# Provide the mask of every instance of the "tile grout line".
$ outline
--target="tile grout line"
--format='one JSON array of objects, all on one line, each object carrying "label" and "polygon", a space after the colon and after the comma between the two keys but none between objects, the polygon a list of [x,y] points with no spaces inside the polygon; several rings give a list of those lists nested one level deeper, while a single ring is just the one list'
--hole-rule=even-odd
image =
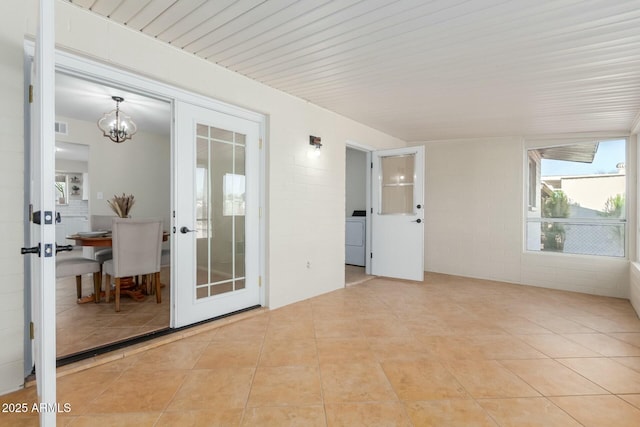
[{"label": "tile grout line", "polygon": [[248,405],[253,388],[255,379],[257,372],[262,356],[264,350],[264,346],[269,328],[272,319],[270,314],[263,334],[259,352],[250,382],[250,384],[245,402],[240,420],[240,426],[242,426],[245,420],[247,413]]}]

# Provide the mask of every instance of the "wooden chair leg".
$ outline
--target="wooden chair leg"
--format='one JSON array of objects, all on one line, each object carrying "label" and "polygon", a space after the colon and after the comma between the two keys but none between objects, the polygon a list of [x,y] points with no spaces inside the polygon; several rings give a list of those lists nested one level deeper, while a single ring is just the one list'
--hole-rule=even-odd
[{"label": "wooden chair leg", "polygon": [[76,278],[77,297],[79,299],[81,298],[82,282],[82,277],[81,275],[77,275]]},{"label": "wooden chair leg", "polygon": [[161,303],[161,289],[160,276],[160,272],[157,272],[153,274],[155,287],[156,296],[156,300],[158,304]]},{"label": "wooden chair leg", "polygon": [[120,311],[120,284],[121,278],[116,276],[115,281],[115,311],[118,312]]},{"label": "wooden chair leg", "polygon": [[100,302],[101,280],[101,276],[99,272],[95,272],[94,274],[93,272],[94,292],[94,300],[95,304]]},{"label": "wooden chair leg", "polygon": [[111,275],[107,274],[105,276],[105,299],[106,303],[109,303],[110,301],[111,285]]},{"label": "wooden chair leg", "polygon": [[142,282],[145,289],[145,291],[146,295],[150,295],[152,291],[152,279],[151,275],[144,275],[142,278]]}]

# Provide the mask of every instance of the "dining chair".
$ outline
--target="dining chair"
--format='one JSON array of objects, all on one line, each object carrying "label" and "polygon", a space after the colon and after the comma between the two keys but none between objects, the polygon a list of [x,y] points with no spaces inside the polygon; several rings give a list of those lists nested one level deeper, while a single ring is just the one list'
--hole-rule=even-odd
[{"label": "dining chair", "polygon": [[[112,228],[112,223],[115,216],[111,215],[90,215],[90,225],[91,231],[110,231]],[[100,263],[100,272],[102,273],[104,261],[105,262],[108,260],[112,259],[112,248],[102,248],[98,249],[94,249],[93,258]]]},{"label": "dining chair", "polygon": [[86,274],[93,273],[95,301],[96,303],[100,301],[101,282],[100,265],[97,261],[88,258],[78,257],[62,257],[56,260],[56,278],[75,276],[76,278],[77,297],[78,299],[82,298],[82,275]]},{"label": "dining chair", "polygon": [[161,219],[150,218],[144,219],[114,218],[112,228],[112,239],[113,259],[104,262],[103,267],[106,277],[106,301],[109,302],[111,290],[111,280],[113,276],[115,283],[115,311],[120,312],[120,301],[121,279],[140,275],[147,276],[150,283],[155,286],[157,303],[161,303],[160,276],[161,247],[163,236],[163,223]]}]

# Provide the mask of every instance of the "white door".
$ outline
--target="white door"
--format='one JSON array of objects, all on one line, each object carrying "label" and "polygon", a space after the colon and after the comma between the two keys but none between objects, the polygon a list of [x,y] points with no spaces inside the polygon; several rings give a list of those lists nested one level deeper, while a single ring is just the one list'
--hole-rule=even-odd
[{"label": "white door", "polygon": [[54,187],[55,148],[54,122],[55,118],[54,83],[55,74],[54,43],[54,1],[40,1],[39,22],[32,67],[31,84],[33,88],[33,100],[31,104],[30,120],[31,124],[30,187],[31,204],[35,213],[40,213],[40,224],[34,224],[36,220],[30,222],[31,248],[40,248],[40,255],[34,254],[30,255],[31,267],[31,313],[34,334],[32,343],[33,357],[35,364],[38,400],[42,404],[46,404],[47,409],[39,412],[41,426],[54,426],[56,421],[56,386],[55,271],[55,214]]},{"label": "white door", "polygon": [[424,271],[424,146],[372,152],[372,211],[371,274],[403,279],[423,281]]},{"label": "white door", "polygon": [[259,279],[259,138],[260,127],[258,123],[182,102],[176,102],[175,187],[175,228],[173,236],[175,255],[174,293],[176,302],[172,322],[174,327],[183,326],[260,304]]}]

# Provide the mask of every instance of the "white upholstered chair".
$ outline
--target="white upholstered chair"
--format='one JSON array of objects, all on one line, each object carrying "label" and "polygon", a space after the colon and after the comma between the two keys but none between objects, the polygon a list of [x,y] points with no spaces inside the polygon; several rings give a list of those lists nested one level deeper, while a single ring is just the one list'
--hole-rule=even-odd
[{"label": "white upholstered chair", "polygon": [[113,220],[112,235],[113,259],[105,261],[103,268],[106,278],[106,302],[110,300],[111,277],[115,278],[115,311],[120,311],[120,297],[121,279],[125,277],[142,276],[148,276],[151,284],[155,286],[157,303],[161,303],[160,274],[161,248],[163,236],[163,222],[159,219],[146,219],[116,218]]},{"label": "white upholstered chair", "polygon": [[79,300],[82,296],[81,287],[82,289],[82,275],[86,274],[93,273],[95,301],[96,303],[100,301],[101,281],[100,264],[96,261],[91,259],[80,257],[62,257],[56,260],[56,278],[75,276],[76,278],[77,297]]},{"label": "white upholstered chair", "polygon": [[[112,227],[112,223],[115,216],[111,215],[90,215],[90,226],[92,231],[110,231]],[[100,269],[102,273],[102,266],[105,261],[112,259],[112,248],[96,248],[93,255],[94,259],[100,263]]]}]

